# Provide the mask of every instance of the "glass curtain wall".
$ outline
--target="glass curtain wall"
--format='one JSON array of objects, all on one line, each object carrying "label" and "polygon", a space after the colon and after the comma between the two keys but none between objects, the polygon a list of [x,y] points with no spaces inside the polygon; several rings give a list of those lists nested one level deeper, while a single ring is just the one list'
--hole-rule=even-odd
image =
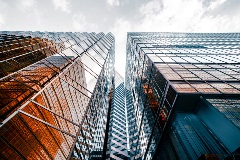
[{"label": "glass curtain wall", "polygon": [[[106,125],[104,112],[108,109],[109,94],[112,83],[114,60],[114,36],[110,33],[106,34],[102,33],[84,33],[58,32],[54,33],[50,32],[21,32],[0,32],[0,53],[1,57],[0,66],[1,73],[0,86],[0,99],[1,97],[0,112],[1,121],[0,130],[0,151],[2,159],[87,159],[91,156],[94,147],[101,147],[104,135],[99,133],[97,126],[96,118],[102,119],[102,124],[101,131],[105,129]],[[99,134],[100,143],[97,144],[96,138]]]}]

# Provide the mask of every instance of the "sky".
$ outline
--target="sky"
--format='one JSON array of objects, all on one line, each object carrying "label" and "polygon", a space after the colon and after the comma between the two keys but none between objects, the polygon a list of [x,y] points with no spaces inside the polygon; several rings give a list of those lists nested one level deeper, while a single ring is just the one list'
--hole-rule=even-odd
[{"label": "sky", "polygon": [[115,68],[123,77],[125,73],[126,45],[127,32],[240,32],[240,0],[0,0],[0,31],[60,31],[64,32],[68,31],[73,32],[102,32],[106,33],[111,32],[115,35]]}]

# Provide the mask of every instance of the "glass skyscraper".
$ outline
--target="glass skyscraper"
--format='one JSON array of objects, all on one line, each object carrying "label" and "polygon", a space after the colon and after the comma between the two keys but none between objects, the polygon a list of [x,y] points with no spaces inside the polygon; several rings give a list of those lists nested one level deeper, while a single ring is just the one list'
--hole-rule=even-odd
[{"label": "glass skyscraper", "polygon": [[158,33],[130,32],[127,36],[126,72],[125,79],[115,71],[114,65],[115,49],[115,43],[114,36],[110,33],[89,33],[55,32],[7,32],[0,32],[0,159],[69,159],[73,160],[98,159],[128,159],[147,160],[151,159],[170,160],[205,160],[209,159],[224,160],[240,159],[240,33]]},{"label": "glass skyscraper", "polygon": [[108,148],[107,155],[106,159],[122,159],[126,160],[128,159],[127,140],[127,124],[126,117],[125,96],[124,78],[117,72],[115,72],[115,78],[114,85],[115,85],[113,93],[111,108],[110,115],[110,119],[108,135],[108,145],[107,150]]},{"label": "glass skyscraper", "polygon": [[1,32],[0,37],[0,67],[1,71],[0,76],[0,97],[1,101],[0,106],[0,115],[1,119],[0,130],[0,155],[1,159],[92,159],[97,156],[102,156],[104,143],[108,111],[111,91],[113,87],[114,67],[114,36],[110,33],[106,34],[102,33],[65,33],[59,32],[55,33],[47,32]]},{"label": "glass skyscraper", "polygon": [[129,126],[130,154],[132,159],[185,159],[211,158],[220,159],[236,157],[240,149],[240,135],[239,124],[240,112],[239,108],[240,90],[240,52],[239,48],[240,42],[240,33],[234,33],[143,33],[128,33],[127,38],[126,81],[126,88],[128,92],[126,96]]}]

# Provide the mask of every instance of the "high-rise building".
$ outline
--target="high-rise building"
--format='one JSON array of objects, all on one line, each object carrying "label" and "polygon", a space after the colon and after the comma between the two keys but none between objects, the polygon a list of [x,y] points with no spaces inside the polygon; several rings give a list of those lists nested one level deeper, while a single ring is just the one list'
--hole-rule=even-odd
[{"label": "high-rise building", "polygon": [[127,38],[126,79],[126,107],[127,107],[130,154],[130,159],[181,159],[185,160],[190,159],[230,159],[239,158],[240,150],[240,54],[239,46],[240,44],[240,33],[234,33],[144,33],[128,33]]},{"label": "high-rise building", "polygon": [[128,33],[125,84],[123,78],[114,69],[114,36],[110,33],[106,34],[102,33],[40,32],[22,32],[0,32],[0,159],[124,159],[162,159],[171,160],[180,159],[184,160],[191,159],[240,159],[240,38],[240,33]]},{"label": "high-rise building", "polygon": [[107,117],[110,104],[111,91],[113,87],[114,65],[114,36],[110,33],[106,34],[102,33],[65,33],[59,32],[55,33],[47,32],[0,32],[0,121],[0,155],[1,159],[93,159],[96,157],[102,157],[104,153],[104,144],[107,144],[105,135],[107,123]]},{"label": "high-rise building", "polygon": [[127,124],[126,117],[125,96],[124,78],[117,72],[115,70],[114,87],[110,115],[109,129],[108,132],[108,145],[107,150],[108,148],[106,160],[107,159],[114,159],[121,160],[119,159],[126,160],[128,159],[127,140]]}]

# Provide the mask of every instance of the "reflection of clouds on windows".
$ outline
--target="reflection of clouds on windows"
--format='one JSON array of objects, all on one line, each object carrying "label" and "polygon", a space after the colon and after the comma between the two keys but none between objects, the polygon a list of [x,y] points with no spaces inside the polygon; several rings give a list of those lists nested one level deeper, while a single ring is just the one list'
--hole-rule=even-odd
[{"label": "reflection of clouds on windows", "polygon": [[94,57],[95,60],[102,65],[104,64],[104,59],[101,57],[103,56],[101,56],[94,51],[94,50],[91,49],[87,52],[93,57]]},{"label": "reflection of clouds on windows", "polygon": [[[68,56],[72,56],[77,57],[78,55],[69,48],[61,52],[64,53],[61,55],[66,56],[64,55]],[[60,52],[60,54],[61,54],[61,53]]]},{"label": "reflection of clouds on windows", "polygon": [[76,50],[79,55],[84,51],[82,48],[77,45],[74,45],[72,48]]},{"label": "reflection of clouds on windows", "polygon": [[[87,89],[91,92],[93,92],[93,90],[96,84],[97,79],[91,75],[88,71],[84,70],[84,74],[85,76]],[[91,93],[88,92],[88,95],[91,96]]]},{"label": "reflection of clouds on windows", "polygon": [[72,45],[67,42],[64,42],[64,46],[67,48],[71,46]]},{"label": "reflection of clouds on windows", "polygon": [[98,45],[95,45],[93,48],[99,53],[100,53],[103,58],[105,59],[107,55],[100,49]]},{"label": "reflection of clouds on windows", "polygon": [[95,77],[98,77],[100,73],[102,68],[94,61],[87,55],[86,54],[88,53],[84,53],[81,58],[83,65],[84,63],[85,76],[86,80],[87,88],[90,92],[93,92],[95,86],[97,81],[97,78]]},{"label": "reflection of clouds on windows", "polygon": [[85,52],[81,58],[83,63],[86,67],[85,68],[90,71],[93,75],[98,76],[100,74],[101,68],[98,64],[97,66],[97,63],[91,59],[88,55],[87,56]]}]

